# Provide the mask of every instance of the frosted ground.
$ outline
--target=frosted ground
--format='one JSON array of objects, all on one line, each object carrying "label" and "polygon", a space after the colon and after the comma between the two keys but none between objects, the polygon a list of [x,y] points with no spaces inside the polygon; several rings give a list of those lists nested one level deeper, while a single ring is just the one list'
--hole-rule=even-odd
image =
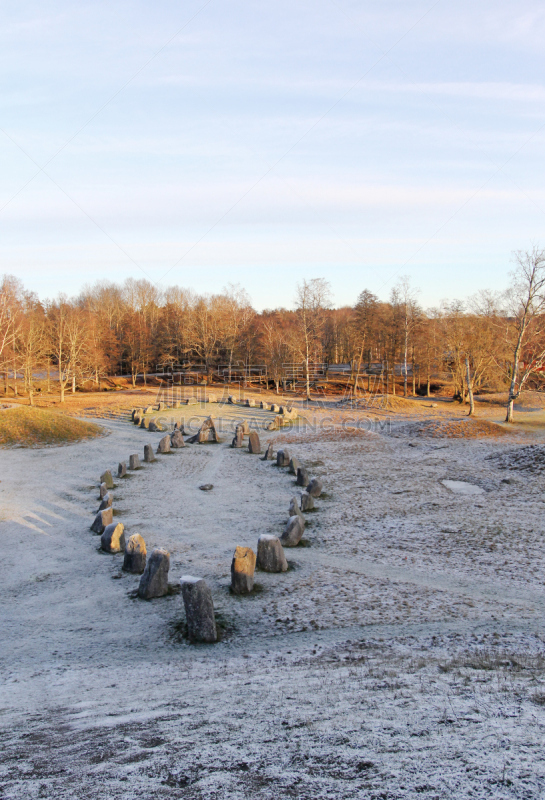
[{"label": "frosted ground", "polygon": [[[89,528],[98,505],[98,475],[162,436],[108,419],[109,437],[63,448],[1,451],[2,608],[0,615],[0,753],[0,798],[188,798],[530,798],[545,797],[545,593],[543,493],[544,438],[540,434],[469,440],[421,437],[402,424],[356,435],[262,434],[262,440],[287,441],[291,453],[325,482],[326,494],[309,517],[303,546],[286,551],[291,569],[282,575],[257,574],[258,591],[249,598],[234,598],[228,591],[230,562],[235,545],[255,546],[260,533],[281,533],[295,488],[288,472],[225,445],[189,446],[115,483],[114,506],[128,533],[141,532],[149,548],[164,546],[171,552],[171,584],[187,573],[205,577],[212,589],[223,640],[215,646],[192,646],[185,640],[181,594],[144,603],[133,596],[140,578],[120,572],[122,557],[101,554]],[[197,488],[206,482],[215,486],[208,494]]]}]

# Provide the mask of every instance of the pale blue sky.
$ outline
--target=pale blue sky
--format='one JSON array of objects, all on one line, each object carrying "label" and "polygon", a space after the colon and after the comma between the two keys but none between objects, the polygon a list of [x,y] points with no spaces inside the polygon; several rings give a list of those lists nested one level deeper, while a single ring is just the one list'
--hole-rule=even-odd
[{"label": "pale blue sky", "polygon": [[544,144],[545,140],[544,5],[539,2],[386,0],[372,3],[349,0],[277,0],[269,4],[237,0],[187,0],[181,3],[101,2],[4,2],[0,46],[2,68],[0,217],[2,272],[14,273],[43,297],[76,292],[87,281],[143,276],[164,286],[176,284],[214,292],[230,281],[245,286],[257,308],[291,305],[297,280],[322,276],[331,281],[336,304],[351,304],[365,287],[385,299],[399,275],[409,274],[425,306],[505,284],[513,250],[545,242]]}]

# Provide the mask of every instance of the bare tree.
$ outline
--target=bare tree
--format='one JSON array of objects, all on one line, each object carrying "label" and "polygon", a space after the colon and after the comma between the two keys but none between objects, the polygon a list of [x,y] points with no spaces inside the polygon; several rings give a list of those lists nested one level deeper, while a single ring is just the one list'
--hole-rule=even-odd
[{"label": "bare tree", "polygon": [[324,310],[329,306],[331,297],[330,284],[323,279],[316,278],[309,281],[304,280],[297,286],[296,303],[296,313],[298,335],[296,341],[297,351],[302,358],[304,365],[306,392],[306,399],[310,401],[310,365],[312,356],[321,351],[321,342],[324,320]]}]

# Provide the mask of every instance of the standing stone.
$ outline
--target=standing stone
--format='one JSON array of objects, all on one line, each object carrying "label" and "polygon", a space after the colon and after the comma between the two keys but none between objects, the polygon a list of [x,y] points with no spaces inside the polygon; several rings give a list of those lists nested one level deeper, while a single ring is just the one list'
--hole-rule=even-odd
[{"label": "standing stone", "polygon": [[101,501],[108,492],[108,489],[106,483],[101,483],[100,485],[99,492]]},{"label": "standing stone", "polygon": [[261,401],[260,404],[260,408],[264,410],[267,409],[267,403],[265,401]]},{"label": "standing stone", "polygon": [[273,444],[271,441],[268,445],[262,460],[266,461],[269,460],[274,460]]},{"label": "standing stone", "polygon": [[256,431],[252,431],[249,436],[249,445],[248,449],[249,453],[253,454],[257,454],[261,453],[261,447],[259,437]]},{"label": "standing stone", "polygon": [[296,484],[299,486],[304,487],[308,486],[310,479],[307,470],[302,467],[298,467],[297,473]]},{"label": "standing stone", "polygon": [[138,594],[141,598],[149,600],[150,599],[163,596],[168,593],[168,575],[170,563],[170,554],[165,549],[154,549],[146,566],[139,585]]},{"label": "standing stone", "polygon": [[262,534],[258,539],[257,562],[257,566],[264,571],[269,572],[283,572],[287,571],[288,567],[287,561],[282,546],[278,537],[267,534]]},{"label": "standing stone", "polygon": [[212,643],[217,641],[217,632],[212,597],[209,587],[203,579],[187,575],[181,577],[181,588],[185,609],[188,632],[188,637],[191,642]]},{"label": "standing stone", "polygon": [[166,407],[164,402],[159,402],[158,405],[157,410],[160,411],[165,409]]},{"label": "standing stone", "polygon": [[298,460],[294,457],[293,456],[290,460],[288,470],[289,474],[297,475],[297,471],[300,465],[299,464]]},{"label": "standing stone", "polygon": [[185,447],[185,443],[182,434],[181,430],[175,430],[171,435],[171,447],[176,449],[180,448]]},{"label": "standing stone", "polygon": [[150,420],[147,418],[145,417],[141,419],[140,426],[141,429],[149,429],[149,424]]},{"label": "standing stone", "polygon": [[255,407],[256,404],[254,399],[252,398],[248,398],[250,399],[246,399],[245,404],[248,407]]},{"label": "standing stone", "polygon": [[280,449],[277,453],[277,467],[287,467],[290,462],[289,451]]},{"label": "standing stone", "polygon": [[163,426],[161,424],[158,419],[154,418],[149,421],[148,431],[153,432],[160,432],[164,430]]},{"label": "standing stone", "polygon": [[242,448],[244,445],[244,438],[243,429],[241,425],[237,425],[235,431],[235,435],[232,441],[232,448]]},{"label": "standing stone", "polygon": [[134,425],[139,426],[141,422],[142,418],[141,414],[139,413],[134,416],[133,415],[133,420],[132,420]]},{"label": "standing stone", "polygon": [[211,403],[216,403],[217,401],[217,397],[214,395],[208,395],[206,398],[206,402]]},{"label": "standing stone", "polygon": [[197,434],[188,439],[188,443],[192,444],[197,443],[220,443],[221,441],[216,430],[213,417],[209,416],[202,424]]},{"label": "standing stone", "polygon": [[243,436],[249,436],[250,432],[250,429],[249,424],[247,420],[245,420],[238,424],[242,428]]},{"label": "standing stone", "polygon": [[181,405],[180,401],[178,399],[176,402],[175,400],[172,406],[173,409],[179,409]]},{"label": "standing stone", "polygon": [[313,497],[318,497],[322,494],[323,488],[323,484],[319,478],[313,478],[310,482],[307,487],[307,492]]},{"label": "standing stone", "polygon": [[105,509],[98,512],[92,525],[91,526],[92,531],[98,534],[102,534],[106,526],[113,522],[113,509],[110,507]]},{"label": "standing stone", "polygon": [[124,525],[121,523],[111,523],[106,527],[101,536],[101,549],[110,553],[118,553],[125,549],[125,542]]},{"label": "standing stone", "polygon": [[131,470],[135,470],[140,469],[140,462],[138,454],[131,454],[129,457],[129,469]]},{"label": "standing stone", "polygon": [[298,500],[295,496],[290,500],[289,513],[290,517],[296,515],[302,517],[302,512],[299,506]]},{"label": "standing stone", "polygon": [[237,546],[232,560],[231,569],[231,588],[233,593],[239,595],[247,594],[252,592],[254,587],[254,574],[256,562],[256,556],[251,548]]},{"label": "standing stone", "polygon": [[125,547],[125,552],[123,565],[122,569],[133,574],[143,574],[146,564],[146,546],[143,537],[139,534],[132,534]]},{"label": "standing stone", "polygon": [[111,507],[112,505],[112,496],[108,493],[106,493],[102,499],[101,503],[100,503],[98,511],[102,511],[103,510]]},{"label": "standing stone", "polygon": [[279,406],[276,404],[271,404],[271,405],[270,409],[273,413],[278,414],[280,410]]},{"label": "standing stone", "polygon": [[151,463],[156,461],[155,455],[154,454],[152,445],[148,444],[144,446],[144,461],[148,463]]},{"label": "standing stone", "polygon": [[156,452],[159,454],[171,453],[171,439],[169,434],[163,437],[160,441]]},{"label": "standing stone", "polygon": [[101,476],[100,479],[101,483],[105,483],[108,490],[109,489],[113,489],[114,485],[112,475],[110,470],[106,470]]},{"label": "standing stone", "polygon": [[153,406],[149,406],[145,409],[144,413],[147,414],[151,414],[154,410]]},{"label": "standing stone", "polygon": [[235,404],[236,402],[235,398],[233,395],[229,395],[227,399],[228,404]]},{"label": "standing stone", "polygon": [[117,476],[118,478],[122,478],[126,476],[127,472],[127,469],[126,462],[120,462],[118,465],[118,469]]},{"label": "standing stone", "polygon": [[285,529],[280,539],[282,546],[287,547],[294,547],[298,545],[303,535],[305,527],[305,522],[303,518],[298,515],[294,515],[289,518]]},{"label": "standing stone", "polygon": [[315,509],[314,503],[314,499],[312,495],[308,491],[304,491],[301,495],[301,511],[305,512]]}]

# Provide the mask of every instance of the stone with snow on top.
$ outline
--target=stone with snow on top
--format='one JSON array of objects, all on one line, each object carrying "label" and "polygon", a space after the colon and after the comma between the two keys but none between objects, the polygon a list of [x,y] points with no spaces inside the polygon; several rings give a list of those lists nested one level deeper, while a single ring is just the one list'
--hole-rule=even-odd
[{"label": "stone with snow on top", "polygon": [[212,643],[217,641],[217,633],[212,596],[209,588],[204,579],[186,575],[182,577],[180,581],[186,616],[188,637],[191,642],[200,643]]},{"label": "stone with snow on top", "polygon": [[249,453],[254,454],[261,454],[261,449],[260,440],[258,435],[256,431],[252,431],[249,436],[249,444],[248,449]]},{"label": "stone with snow on top", "polygon": [[265,461],[270,460],[274,460],[273,444],[271,441],[268,445],[264,455],[261,459]]},{"label": "stone with snow on top", "polygon": [[139,455],[137,454],[131,454],[129,457],[129,469],[132,470],[136,470],[140,468],[140,462]]},{"label": "stone with snow on top", "polygon": [[288,567],[287,561],[280,541],[278,537],[267,534],[263,534],[258,538],[257,559],[257,565],[261,570],[274,573],[287,571]]},{"label": "stone with snow on top", "polygon": [[118,467],[117,477],[120,478],[125,477],[127,473],[127,469],[126,462],[119,462]]},{"label": "stone with snow on top", "polygon": [[138,595],[142,598],[148,600],[157,597],[165,596],[168,592],[168,575],[170,564],[170,555],[168,551],[161,548],[156,548],[151,554],[141,578],[138,590]]},{"label": "stone with snow on top", "polygon": [[305,527],[305,522],[303,518],[298,515],[294,515],[289,518],[284,531],[280,539],[280,541],[283,547],[294,547],[298,545],[303,535]]},{"label": "stone with snow on top", "polygon": [[315,498],[319,497],[322,493],[323,489],[323,485],[321,479],[314,477],[310,482],[307,487],[308,494]]},{"label": "stone with snow on top", "polygon": [[156,460],[155,456],[153,452],[153,448],[151,444],[146,444],[144,447],[144,462],[148,463],[152,463],[156,461]]},{"label": "stone with snow on top", "polygon": [[289,510],[289,516],[303,516],[302,513],[300,506],[299,508],[299,503],[298,499],[295,495],[290,501]]},{"label": "stone with snow on top", "polygon": [[312,495],[308,491],[304,491],[301,495],[301,511],[305,512],[315,509],[314,503],[314,499]]},{"label": "stone with snow on top", "polygon": [[232,560],[231,569],[231,589],[234,594],[241,595],[251,593],[254,587],[254,574],[256,562],[256,556],[251,548],[245,547],[237,546]]},{"label": "stone with snow on top", "polygon": [[125,546],[124,560],[122,569],[133,574],[142,574],[145,570],[147,553],[144,538],[139,534],[132,534]]},{"label": "stone with snow on top", "polygon": [[171,453],[171,438],[168,434],[161,439],[157,448],[157,453],[160,454]]},{"label": "stone with snow on top", "polygon": [[106,470],[101,476],[100,479],[101,483],[105,483],[108,490],[109,489],[113,489],[114,485],[112,475],[110,470]]},{"label": "stone with snow on top", "polygon": [[110,507],[105,509],[98,512],[91,526],[91,530],[96,533],[100,535],[102,534],[106,526],[113,522],[113,511],[112,507]]},{"label": "stone with snow on top", "polygon": [[108,489],[106,483],[105,484],[104,482],[100,484],[99,491],[99,498],[101,501],[108,492]]},{"label": "stone with snow on top", "polygon": [[453,480],[442,480],[441,483],[448,489],[455,494],[470,495],[480,495],[484,493],[483,489],[477,485],[469,483],[469,482]]},{"label": "stone with snow on top", "polygon": [[287,467],[290,462],[290,458],[289,451],[281,449],[277,451],[277,467]]},{"label": "stone with snow on top", "polygon": [[185,443],[182,434],[181,430],[175,430],[171,435],[170,439],[171,441],[171,447],[176,449],[185,447]]},{"label": "stone with snow on top", "polygon": [[106,527],[101,536],[101,549],[106,552],[113,553],[117,553],[123,551],[125,548],[125,542],[124,525],[121,523],[111,523]]},{"label": "stone with snow on top", "polygon": [[217,433],[212,416],[209,416],[202,424],[198,432],[187,441],[190,443],[219,443],[220,439]]},{"label": "stone with snow on top", "polygon": [[299,486],[304,487],[308,486],[310,481],[309,476],[307,470],[303,467],[298,467],[297,473],[296,484]]},{"label": "stone with snow on top", "polygon": [[291,474],[296,475],[299,467],[300,466],[298,461],[297,458],[293,457],[290,459],[288,471],[290,475]]},{"label": "stone with snow on top", "polygon": [[98,511],[102,511],[103,510],[111,507],[112,505],[112,496],[110,493],[106,493],[102,499],[98,509]]}]

